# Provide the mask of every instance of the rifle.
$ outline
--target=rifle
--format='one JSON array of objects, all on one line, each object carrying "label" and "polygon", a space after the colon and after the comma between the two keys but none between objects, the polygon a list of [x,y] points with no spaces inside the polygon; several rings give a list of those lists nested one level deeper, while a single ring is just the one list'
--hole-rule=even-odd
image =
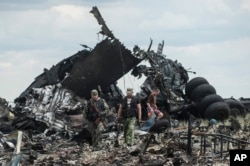
[{"label": "rifle", "polygon": [[98,115],[98,117],[95,121],[94,123],[97,125],[100,120],[103,124],[105,128],[106,127],[106,123],[105,122],[100,116],[101,116],[99,110],[98,110],[95,102],[94,104],[92,100],[91,103],[91,104],[94,110]]}]

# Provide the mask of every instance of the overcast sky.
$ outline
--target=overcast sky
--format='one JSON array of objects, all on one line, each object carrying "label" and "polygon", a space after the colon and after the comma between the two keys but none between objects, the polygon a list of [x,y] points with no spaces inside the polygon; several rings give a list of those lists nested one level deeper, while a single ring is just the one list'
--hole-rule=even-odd
[{"label": "overcast sky", "polygon": [[[22,93],[34,80],[38,75],[42,73],[44,68],[48,69],[63,59],[72,55],[82,49],[81,44],[85,44],[93,48],[95,44],[103,39],[101,35],[96,35],[101,29],[93,15],[89,12],[93,6],[97,6],[108,26],[114,34],[127,48],[131,49],[136,45],[143,49],[147,50],[149,43],[151,37],[154,43],[152,49],[156,50],[159,43],[164,40],[165,44],[164,51],[168,58],[181,62],[183,66],[197,72],[197,74],[190,74],[190,79],[194,77],[204,77],[214,86],[218,94],[225,98],[232,96],[236,98],[243,97],[250,98],[250,0],[244,0],[154,0],[139,0],[135,1],[131,0],[125,0],[121,1],[117,0],[94,1],[72,0],[0,0],[0,7],[0,97],[12,101]],[[140,82],[136,82],[136,79],[131,76],[127,76],[119,81],[119,85],[123,88],[127,86],[131,86],[136,89],[140,86]]]}]

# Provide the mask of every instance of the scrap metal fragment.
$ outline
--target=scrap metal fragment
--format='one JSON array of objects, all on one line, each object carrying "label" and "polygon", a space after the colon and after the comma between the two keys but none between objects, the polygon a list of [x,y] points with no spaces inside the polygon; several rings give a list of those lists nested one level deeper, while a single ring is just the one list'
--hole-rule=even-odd
[{"label": "scrap metal fragment", "polygon": [[106,24],[97,7],[95,5],[90,12],[91,13],[94,15],[97,20],[99,25],[102,25],[101,29],[103,30],[101,31],[100,32],[100,33],[109,37],[112,39],[113,39],[115,38],[113,34],[109,29]]}]

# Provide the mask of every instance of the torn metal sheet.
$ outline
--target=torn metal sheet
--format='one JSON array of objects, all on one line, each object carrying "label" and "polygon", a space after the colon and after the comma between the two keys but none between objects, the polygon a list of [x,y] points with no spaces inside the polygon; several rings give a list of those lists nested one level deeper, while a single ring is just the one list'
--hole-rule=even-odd
[{"label": "torn metal sheet", "polygon": [[63,80],[62,85],[66,88],[71,90],[77,95],[83,97],[89,98],[91,89],[95,88],[99,86],[105,91],[109,86],[117,81],[124,75],[128,72],[135,66],[143,60],[132,55],[131,51],[127,49],[117,40],[112,40],[106,39],[101,42],[91,51],[90,55],[84,57],[80,57],[78,61],[74,65],[71,70],[68,77]]},{"label": "torn metal sheet", "polygon": [[[248,122],[249,116],[249,99],[233,100],[238,106],[232,105],[231,98],[228,104],[215,93],[215,89],[202,76],[189,80],[188,70],[184,68],[180,62],[168,58],[163,53],[164,42],[160,43],[156,52],[151,50],[152,40],[146,52],[137,46],[130,52],[110,31],[97,8],[93,7],[92,12],[101,26],[101,33],[107,37],[91,49],[84,45],[85,49],[63,60],[49,69],[44,69],[43,73],[36,77],[34,82],[15,100],[15,107],[11,109],[4,99],[0,98],[0,117],[6,121],[0,130],[0,164],[7,164],[20,163],[24,165],[96,165],[100,164],[115,165],[194,165],[200,163],[216,164],[216,159],[220,158],[224,163],[228,163],[229,159],[221,148],[229,148],[222,143],[218,147],[215,141],[219,141],[218,135],[224,138],[224,142],[232,143],[231,147],[235,149],[235,140],[245,148],[249,148],[249,136],[250,126]],[[164,119],[157,122],[146,132],[140,131],[141,125],[136,126],[135,135],[136,144],[131,147],[125,146],[122,129],[123,125],[116,122],[116,106],[123,95],[116,82],[132,69],[132,75],[139,78],[143,75],[147,78],[141,86],[141,90],[137,95],[142,101],[142,111],[146,115],[146,100],[153,88],[159,88],[161,93],[157,101],[158,105],[165,115]],[[91,146],[91,134],[88,128],[88,122],[85,117],[86,103],[90,96],[90,91],[95,88],[100,92],[100,96],[104,98],[111,108],[107,116],[107,126],[102,136],[101,149],[96,149]],[[219,125],[212,129],[207,124],[208,117],[212,118],[217,117],[222,119],[223,125]],[[232,109],[236,112],[243,113],[247,116],[237,116],[233,118],[242,118],[237,120],[232,118],[228,119],[228,115],[234,115]],[[9,111],[15,114],[14,120],[8,118]],[[18,142],[19,153],[12,153]],[[17,130],[22,130],[22,138],[18,137]],[[148,61],[150,66],[139,64],[143,61]],[[185,120],[190,117],[194,117],[187,124]],[[217,134],[207,134],[213,130]],[[233,133],[234,139],[228,136]],[[205,97],[210,95],[209,100]],[[207,138],[207,142],[203,140]]]},{"label": "torn metal sheet", "polygon": [[36,130],[41,130],[38,132],[44,132],[45,129],[49,129],[59,131],[67,130],[69,131],[71,127],[76,128],[83,125],[84,120],[82,115],[83,110],[86,106],[87,101],[76,96],[69,90],[62,87],[60,83],[55,85],[48,85],[43,88],[33,88],[31,94],[26,98],[26,102],[21,105],[16,105],[14,112],[17,117],[13,122],[13,126],[18,129],[22,129],[27,130],[27,129]]}]

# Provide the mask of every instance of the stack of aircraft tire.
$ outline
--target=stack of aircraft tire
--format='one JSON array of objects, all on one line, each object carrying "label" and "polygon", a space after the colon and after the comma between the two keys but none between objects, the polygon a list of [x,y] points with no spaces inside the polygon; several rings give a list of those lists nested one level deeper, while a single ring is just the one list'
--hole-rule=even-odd
[{"label": "stack of aircraft tire", "polygon": [[224,99],[225,102],[229,105],[230,109],[230,115],[234,116],[237,117],[235,116],[240,116],[245,117],[247,112],[246,107],[239,101],[233,98],[227,98],[229,99]]},{"label": "stack of aircraft tire", "polygon": [[[224,99],[220,96],[216,94],[216,92],[215,88],[211,85],[209,83],[205,78],[201,77],[196,77],[192,79],[186,84],[185,93],[187,97],[194,105],[196,110],[195,115],[201,118],[210,119],[224,120],[229,118],[231,109],[231,106],[228,104],[229,102],[224,101]],[[234,102],[230,100],[230,102]]]}]

